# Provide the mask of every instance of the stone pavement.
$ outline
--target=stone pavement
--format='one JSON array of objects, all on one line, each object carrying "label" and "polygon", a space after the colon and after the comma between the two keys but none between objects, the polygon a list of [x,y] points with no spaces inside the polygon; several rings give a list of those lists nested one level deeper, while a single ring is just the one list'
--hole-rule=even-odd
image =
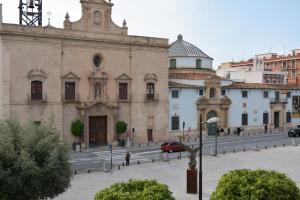
[{"label": "stone pavement", "polygon": [[[82,174],[74,176],[69,190],[62,195],[56,198],[55,200],[93,200],[95,193],[100,190],[109,186],[113,183],[129,180],[131,178],[150,179],[154,179],[159,182],[167,184],[177,200],[194,200],[198,199],[197,195],[186,195],[186,172],[188,160],[186,159],[181,160],[173,160],[169,162],[149,163],[140,165],[136,165],[128,167],[122,167],[121,170],[116,170],[111,173],[99,172],[88,174]],[[214,190],[219,178],[225,173],[233,169],[249,168],[254,169],[260,168],[276,170],[285,173],[293,179],[298,185],[300,188],[300,174],[299,170],[300,162],[299,156],[300,152],[300,146],[293,146],[291,147],[283,147],[265,150],[244,152],[233,154],[220,155],[219,157],[207,156],[203,157],[203,174],[204,178],[203,183],[203,199],[208,200],[211,194]]]}]

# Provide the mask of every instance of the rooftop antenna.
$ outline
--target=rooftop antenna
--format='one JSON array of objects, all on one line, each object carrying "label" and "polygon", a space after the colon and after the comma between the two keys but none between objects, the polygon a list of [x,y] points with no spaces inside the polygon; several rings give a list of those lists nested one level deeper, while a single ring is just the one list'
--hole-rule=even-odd
[{"label": "rooftop antenna", "polygon": [[42,26],[42,0],[20,0],[19,5],[19,23],[20,25],[31,26]]}]

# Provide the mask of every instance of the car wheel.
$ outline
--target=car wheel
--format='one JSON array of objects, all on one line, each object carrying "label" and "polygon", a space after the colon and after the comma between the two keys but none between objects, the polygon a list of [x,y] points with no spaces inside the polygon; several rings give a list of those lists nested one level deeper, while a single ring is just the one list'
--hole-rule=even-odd
[{"label": "car wheel", "polygon": [[169,153],[172,153],[173,151],[174,150],[169,150]]}]

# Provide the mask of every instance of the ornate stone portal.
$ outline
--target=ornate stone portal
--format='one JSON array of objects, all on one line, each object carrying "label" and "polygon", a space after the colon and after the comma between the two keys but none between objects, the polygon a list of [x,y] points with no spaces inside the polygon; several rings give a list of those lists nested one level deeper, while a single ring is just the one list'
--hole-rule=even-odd
[{"label": "ornate stone portal", "polygon": [[[213,75],[206,80],[204,85],[205,89],[205,95],[199,98],[197,102],[196,102],[198,113],[198,125],[200,122],[200,115],[202,115],[202,117],[203,121],[207,121],[209,118],[214,117],[218,117],[222,120],[220,129],[221,128],[228,128],[228,110],[231,103],[231,100],[226,96],[223,97],[221,94],[221,78],[215,75]],[[215,134],[210,132],[209,132],[208,134]],[[206,126],[202,128],[206,129]]]}]

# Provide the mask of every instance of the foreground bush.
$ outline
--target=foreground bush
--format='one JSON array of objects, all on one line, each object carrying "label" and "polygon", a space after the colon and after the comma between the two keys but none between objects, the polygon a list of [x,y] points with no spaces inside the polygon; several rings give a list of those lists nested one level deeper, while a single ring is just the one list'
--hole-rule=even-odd
[{"label": "foreground bush", "polygon": [[109,188],[103,190],[97,193],[95,197],[95,200],[174,200],[174,197],[172,197],[172,192],[169,191],[168,186],[155,182],[157,181],[151,180],[129,180],[129,182],[127,183],[120,183],[114,184]]},{"label": "foreground bush", "polygon": [[67,146],[60,144],[57,131],[49,125],[42,126],[32,125],[34,124],[20,125],[19,123],[7,121],[3,122],[0,121],[0,199],[11,200],[35,200],[52,198],[65,191],[69,186],[72,173],[68,162],[69,158],[69,155]]},{"label": "foreground bush", "polygon": [[294,181],[293,181],[284,174],[279,173],[274,171],[258,170],[253,170],[243,169],[241,170],[235,170],[228,173],[222,176],[219,182],[215,192],[211,196],[210,200],[300,200],[300,193]]}]

